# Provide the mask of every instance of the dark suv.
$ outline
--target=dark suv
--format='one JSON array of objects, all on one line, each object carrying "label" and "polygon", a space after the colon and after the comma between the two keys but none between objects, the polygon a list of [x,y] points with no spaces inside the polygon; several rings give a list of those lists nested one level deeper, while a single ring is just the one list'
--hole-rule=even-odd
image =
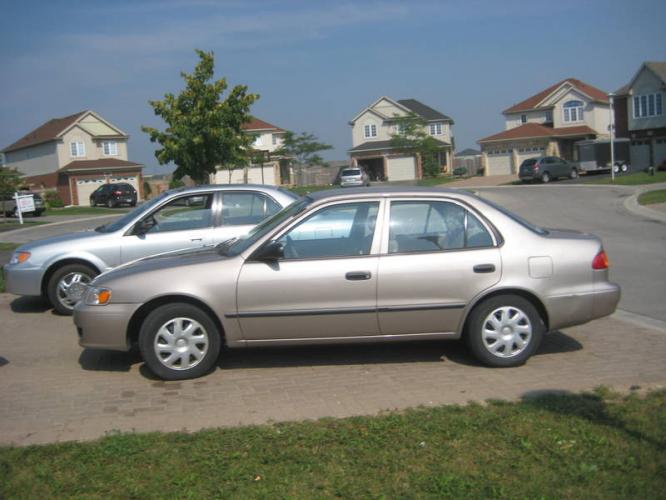
[{"label": "dark suv", "polygon": [[539,180],[545,184],[560,177],[565,177],[573,179],[578,177],[578,166],[561,158],[552,156],[547,156],[540,158],[533,158],[524,160],[521,164],[519,170],[519,178],[524,182],[530,182],[534,180]]},{"label": "dark suv", "polygon": [[136,206],[137,202],[137,193],[134,187],[127,183],[115,183],[113,184],[106,184],[101,186],[90,195],[90,205],[95,206],[101,204],[111,208],[125,204],[132,206]]}]

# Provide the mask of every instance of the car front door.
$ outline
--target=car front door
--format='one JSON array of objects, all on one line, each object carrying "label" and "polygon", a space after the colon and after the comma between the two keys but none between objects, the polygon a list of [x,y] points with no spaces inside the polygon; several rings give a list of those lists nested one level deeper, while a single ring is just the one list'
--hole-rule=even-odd
[{"label": "car front door", "polygon": [[378,299],[379,322],[382,335],[395,335],[456,332],[465,307],[476,295],[499,281],[501,273],[501,263],[499,251],[489,228],[468,209],[454,201],[430,200],[393,200],[387,208],[389,223],[385,225],[384,246],[379,262]]},{"label": "car front door", "polygon": [[163,205],[142,218],[123,238],[121,249],[121,261],[126,262],[151,255],[176,250],[201,247],[212,244],[212,229],[215,217],[214,208],[214,193],[208,192],[202,192],[179,197]]},{"label": "car front door", "polygon": [[221,193],[222,201],[220,224],[213,229],[213,244],[219,244],[231,238],[245,234],[257,224],[281,210],[282,206],[265,194],[260,192],[244,190],[245,191],[225,191]]},{"label": "car front door", "polygon": [[283,246],[284,256],[276,262],[246,261],[239,275],[237,291],[237,314],[245,340],[252,341],[318,339],[373,336],[379,333],[376,308],[378,250],[379,242],[375,235],[375,224],[380,205],[379,201],[367,201],[333,203],[319,209],[294,225],[274,240]]}]

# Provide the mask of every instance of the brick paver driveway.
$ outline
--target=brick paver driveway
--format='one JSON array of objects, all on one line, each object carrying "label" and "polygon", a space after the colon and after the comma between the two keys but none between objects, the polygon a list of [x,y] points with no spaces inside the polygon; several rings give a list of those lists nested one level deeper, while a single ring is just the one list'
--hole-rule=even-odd
[{"label": "brick paver driveway", "polygon": [[70,318],[56,316],[33,299],[0,295],[0,444],[25,444],[100,437],[111,431],[191,431],[208,427],[377,413],[383,410],[496,398],[515,399],[536,390],[586,390],[602,384],[617,387],[666,385],[666,331],[640,327],[612,318],[554,333],[546,338],[539,353],[524,367],[509,369],[490,369],[477,365],[458,342],[251,350],[224,352],[217,370],[204,378],[181,382],[156,381],[142,365],[137,355],[81,350]]}]

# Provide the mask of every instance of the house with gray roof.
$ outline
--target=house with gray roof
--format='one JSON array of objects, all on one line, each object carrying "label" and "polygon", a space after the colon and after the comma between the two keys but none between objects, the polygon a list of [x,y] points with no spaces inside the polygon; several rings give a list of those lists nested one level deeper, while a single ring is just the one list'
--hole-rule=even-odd
[{"label": "house with gray roof", "polygon": [[392,181],[420,179],[423,175],[421,162],[419,156],[398,150],[391,145],[391,137],[398,134],[399,117],[415,115],[425,122],[425,131],[441,144],[437,159],[442,172],[448,172],[452,163],[453,139],[452,127],[454,123],[452,118],[414,99],[396,100],[383,96],[357,114],[349,123],[352,128],[352,147],[348,152],[354,165],[363,166],[372,180],[388,180]]},{"label": "house with gray roof", "polygon": [[614,108],[616,137],[628,137],[631,141],[630,154],[630,163],[633,170],[643,169],[650,166],[659,166],[666,161],[666,61],[659,62],[644,62],[628,84],[615,92],[615,104]]}]

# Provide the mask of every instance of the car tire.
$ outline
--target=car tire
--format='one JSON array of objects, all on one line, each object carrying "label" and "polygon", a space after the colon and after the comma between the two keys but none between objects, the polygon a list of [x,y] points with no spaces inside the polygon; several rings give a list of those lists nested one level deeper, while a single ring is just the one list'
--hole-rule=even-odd
[{"label": "car tire", "polygon": [[76,302],[82,298],[83,288],[77,285],[75,290],[70,291],[71,287],[76,283],[81,283],[86,284],[91,282],[98,273],[95,269],[90,266],[83,264],[69,264],[63,266],[58,269],[51,275],[47,284],[47,298],[57,313],[63,315],[71,315]]},{"label": "car tire", "polygon": [[578,173],[576,168],[572,168],[571,172],[570,173],[570,179],[577,179],[578,177]]},{"label": "car tire", "polygon": [[92,207],[96,207],[97,204],[96,203],[95,199],[91,197],[90,200],[90,206]]},{"label": "car tire", "polygon": [[43,212],[42,210],[39,210],[34,212],[34,216],[39,217],[41,216]]},{"label": "car tire", "polygon": [[542,176],[541,177],[541,181],[544,183],[549,183],[551,179],[549,172],[543,172]]},{"label": "car tire", "polygon": [[469,316],[465,333],[465,339],[469,349],[479,361],[488,366],[495,367],[512,367],[524,364],[538,348],[546,329],[542,318],[532,303],[525,298],[515,295],[506,294],[493,297],[477,305]]},{"label": "car tire", "polygon": [[106,203],[107,208],[114,208],[116,205],[112,199],[108,199]]},{"label": "car tire", "polygon": [[139,348],[144,362],[155,375],[164,380],[179,380],[197,378],[209,372],[216,365],[222,342],[219,329],[209,315],[198,307],[188,303],[176,303],[161,306],[149,313],[141,327],[139,335]]}]

